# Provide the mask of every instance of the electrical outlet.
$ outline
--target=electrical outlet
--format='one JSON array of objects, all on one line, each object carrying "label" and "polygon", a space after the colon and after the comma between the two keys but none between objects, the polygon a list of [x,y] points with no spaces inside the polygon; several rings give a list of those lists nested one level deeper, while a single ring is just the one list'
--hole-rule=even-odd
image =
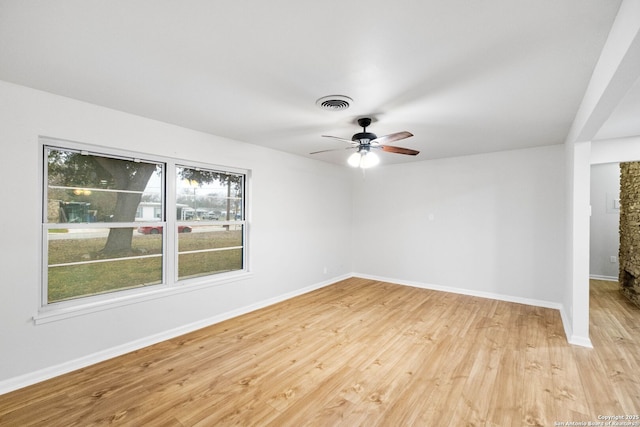
[{"label": "electrical outlet", "polygon": [[328,273],[328,268],[325,266],[323,270],[323,273],[326,274]]},{"label": "electrical outlet", "polygon": [[610,263],[617,263],[617,257],[615,256],[610,256]]}]

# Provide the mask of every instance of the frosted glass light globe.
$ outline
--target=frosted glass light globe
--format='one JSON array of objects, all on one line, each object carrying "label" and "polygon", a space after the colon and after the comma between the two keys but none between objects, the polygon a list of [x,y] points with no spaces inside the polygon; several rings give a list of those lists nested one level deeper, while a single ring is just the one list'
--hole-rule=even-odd
[{"label": "frosted glass light globe", "polygon": [[375,153],[368,151],[362,150],[352,154],[347,161],[350,166],[355,167],[359,167],[364,169],[372,167],[377,165],[380,161],[379,157]]},{"label": "frosted glass light globe", "polygon": [[380,161],[379,157],[374,153],[372,152],[364,152],[361,158],[360,163],[360,167],[364,169],[372,167],[377,165]]},{"label": "frosted glass light globe", "polygon": [[356,152],[349,156],[349,157],[347,161],[350,166],[355,167],[359,167],[360,165],[361,154],[360,152]]}]

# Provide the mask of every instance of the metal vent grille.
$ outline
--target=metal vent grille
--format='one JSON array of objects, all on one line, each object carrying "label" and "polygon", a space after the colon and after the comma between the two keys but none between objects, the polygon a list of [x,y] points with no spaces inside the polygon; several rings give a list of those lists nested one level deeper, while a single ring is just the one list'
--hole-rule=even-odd
[{"label": "metal vent grille", "polygon": [[316,101],[316,105],[323,109],[331,111],[339,111],[348,109],[353,101],[352,99],[346,96],[338,95],[332,95],[330,96],[326,96],[321,98]]}]

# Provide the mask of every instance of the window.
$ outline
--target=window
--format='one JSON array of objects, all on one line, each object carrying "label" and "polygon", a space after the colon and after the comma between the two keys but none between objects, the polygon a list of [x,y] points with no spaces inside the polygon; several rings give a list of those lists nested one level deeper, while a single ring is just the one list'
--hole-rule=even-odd
[{"label": "window", "polygon": [[178,245],[178,280],[242,269],[243,263],[243,240],[244,233],[243,212],[244,208],[243,195],[244,179],[243,175],[185,166],[176,166],[176,202]]},{"label": "window", "polygon": [[116,292],[135,292],[146,287],[179,287],[196,281],[201,282],[214,274],[218,277],[246,270],[245,172],[200,164],[187,164],[173,160],[148,156],[144,159],[122,153],[114,153],[107,150],[93,151],[77,144],[47,140],[43,141],[44,154],[43,263],[43,306],[88,298],[111,298],[107,295]]}]

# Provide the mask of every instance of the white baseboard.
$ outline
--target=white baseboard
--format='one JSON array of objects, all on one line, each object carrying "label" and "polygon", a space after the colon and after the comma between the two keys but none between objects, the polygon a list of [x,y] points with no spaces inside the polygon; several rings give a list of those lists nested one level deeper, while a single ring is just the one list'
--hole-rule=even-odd
[{"label": "white baseboard", "polygon": [[26,374],[0,381],[0,395],[80,369],[164,341],[177,337],[232,318],[257,310],[336,283],[353,276],[351,274],[347,274],[287,293],[205,319],[130,342],[69,361]]},{"label": "white baseboard", "polygon": [[476,291],[459,288],[454,288],[443,286],[403,280],[357,273],[353,273],[353,276],[368,279],[409,286],[433,290],[460,294],[485,298],[534,306],[559,310],[567,341],[570,344],[589,348],[593,348],[591,341],[588,337],[577,336],[573,334],[570,319],[567,314],[563,304],[555,302],[519,297],[480,291]]},{"label": "white baseboard", "polygon": [[592,342],[591,342],[590,338],[581,336],[571,335],[568,341],[568,342],[573,345],[589,348],[593,348]]},{"label": "white baseboard", "polygon": [[467,289],[450,287],[411,281],[357,273],[353,273],[353,276],[368,279],[403,285],[420,288],[473,296],[484,298],[535,306],[560,310],[562,308],[562,304],[556,302],[533,299],[513,296],[481,291],[476,291]]},{"label": "white baseboard", "polygon": [[590,275],[589,278],[592,279],[605,281],[618,282],[618,277],[611,276],[595,275]]},{"label": "white baseboard", "polygon": [[569,344],[589,348],[594,348],[589,337],[587,337],[576,335],[573,332],[572,324],[570,318],[567,313],[563,305],[560,310],[561,319],[563,324],[564,329],[566,338]]}]

